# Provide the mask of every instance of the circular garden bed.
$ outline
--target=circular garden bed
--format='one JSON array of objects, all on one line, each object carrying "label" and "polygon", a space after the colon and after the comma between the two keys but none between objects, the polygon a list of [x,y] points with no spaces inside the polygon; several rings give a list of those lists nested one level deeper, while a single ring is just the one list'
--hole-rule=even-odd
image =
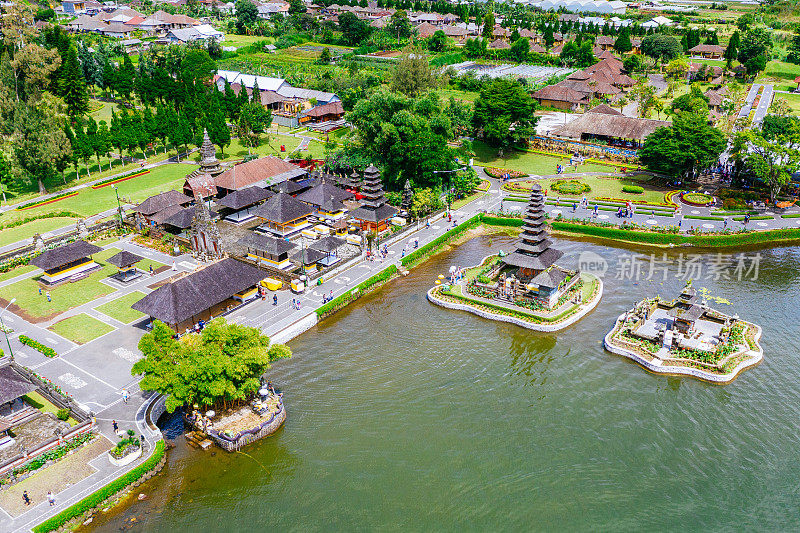
[{"label": "circular garden bed", "polygon": [[559,180],[553,182],[550,187],[554,192],[567,195],[577,195],[589,192],[591,191],[591,187],[584,182],[577,180]]},{"label": "circular garden bed", "polygon": [[681,200],[685,203],[689,205],[701,207],[705,207],[713,203],[714,199],[713,196],[704,193],[698,192],[685,191],[681,193]]}]

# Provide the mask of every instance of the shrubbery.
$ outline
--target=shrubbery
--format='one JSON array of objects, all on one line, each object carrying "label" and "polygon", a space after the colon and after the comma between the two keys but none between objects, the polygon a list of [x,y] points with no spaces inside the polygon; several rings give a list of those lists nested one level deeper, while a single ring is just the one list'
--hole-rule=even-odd
[{"label": "shrubbery", "polygon": [[346,305],[351,301],[360,297],[366,291],[370,289],[376,284],[384,282],[388,280],[398,273],[396,265],[392,265],[358,285],[355,289],[348,291],[341,295],[333,299],[317,309],[316,313],[319,318]]},{"label": "shrubbery", "polygon": [[624,185],[622,188],[622,192],[637,194],[641,194],[644,193],[644,189],[642,186],[632,185]]},{"label": "shrubbery", "polygon": [[19,341],[23,344],[32,348],[38,351],[47,357],[52,358],[58,356],[57,352],[52,348],[42,344],[35,340],[30,338],[25,335],[19,335]]},{"label": "shrubbery", "polygon": [[553,191],[563,194],[572,195],[577,195],[591,191],[591,187],[584,182],[577,180],[559,180],[552,183],[550,187]]}]

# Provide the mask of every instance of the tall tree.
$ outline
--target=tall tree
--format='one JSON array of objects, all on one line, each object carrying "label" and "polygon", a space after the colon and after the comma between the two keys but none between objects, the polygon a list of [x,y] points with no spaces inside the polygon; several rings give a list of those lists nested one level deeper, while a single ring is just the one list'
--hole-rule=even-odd
[{"label": "tall tree", "polygon": [[508,148],[527,139],[535,133],[535,126],[538,118],[533,115],[536,107],[535,102],[523,87],[514,81],[503,78],[497,78],[485,84],[475,102],[472,122],[476,135],[485,139],[488,144],[502,148]]},{"label": "tall tree", "polygon": [[391,90],[415,97],[427,90],[437,86],[438,80],[423,50],[417,46],[410,45],[405,48],[392,73],[389,83]]},{"label": "tall tree", "polygon": [[370,36],[371,28],[367,22],[360,19],[353,13],[348,11],[339,15],[339,28],[346,43],[353,46],[358,46]]},{"label": "tall tree", "polygon": [[800,152],[797,148],[800,138],[800,133],[796,126],[774,139],[767,139],[762,131],[747,129],[737,132],[732,143],[731,155],[737,160],[744,163],[745,171],[755,179],[767,185],[770,191],[770,203],[774,204],[778,195],[800,163]]},{"label": "tall tree", "polygon": [[646,55],[658,61],[668,61],[677,57],[683,53],[680,43],[671,35],[658,34],[654,35],[649,35],[644,38],[640,47],[642,52]]},{"label": "tall tree", "polygon": [[648,136],[640,153],[640,160],[651,170],[679,178],[694,177],[696,171],[710,166],[718,160],[727,143],[723,133],[709,124],[707,115],[685,112],[675,115],[672,127],[660,127]]},{"label": "tall tree", "polygon": [[763,28],[754,28],[747,31],[742,39],[738,52],[738,61],[745,67],[748,75],[752,76],[765,69],[768,59],[768,54],[772,46],[772,40],[770,34]]},{"label": "tall tree", "polygon": [[133,375],[144,375],[140,383],[143,390],[155,391],[167,396],[166,406],[169,413],[184,405],[200,404],[204,408],[235,406],[250,399],[259,390],[261,377],[275,360],[291,357],[291,350],[283,344],[270,344],[269,339],[256,328],[227,323],[224,318],[218,318],[208,323],[199,336],[187,335],[179,340],[173,339],[173,331],[160,321],[154,321],[153,329],[139,340],[139,348],[145,356],[134,364],[131,371]]},{"label": "tall tree", "polygon": [[77,50],[74,44],[71,44],[63,59],[61,69],[61,73],[57,82],[58,86],[57,91],[60,96],[62,96],[67,106],[67,113],[70,117],[75,118],[83,115],[87,112],[89,108],[88,104],[89,98],[87,87],[78,58]]},{"label": "tall tree", "polygon": [[633,49],[632,44],[630,38],[630,29],[626,27],[621,30],[616,39],[614,43],[614,50],[621,54],[629,52]]},{"label": "tall tree", "polygon": [[126,100],[130,100],[131,95],[134,89],[136,72],[135,68],[128,54],[124,52],[122,64],[117,70],[114,76],[114,88],[116,92]]}]

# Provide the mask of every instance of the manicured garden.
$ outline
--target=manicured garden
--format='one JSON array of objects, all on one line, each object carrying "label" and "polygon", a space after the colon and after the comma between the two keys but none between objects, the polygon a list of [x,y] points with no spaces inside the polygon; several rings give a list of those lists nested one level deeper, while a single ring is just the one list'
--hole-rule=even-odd
[{"label": "manicured garden", "polygon": [[31,221],[21,225],[9,228],[3,228],[0,232],[0,246],[4,246],[31,238],[37,233],[43,234],[68,225],[74,225],[76,219],[65,217],[54,217],[52,218],[40,219]]},{"label": "manicured garden", "polygon": [[[564,165],[569,163],[570,156],[566,155],[562,157],[515,150],[507,150],[502,157],[498,155],[497,149],[489,146],[481,141],[475,141],[472,146],[475,153],[475,165],[498,167],[536,175],[556,175],[556,166],[560,164]],[[615,172],[618,168],[611,166],[592,163],[588,163],[578,166],[578,172],[600,172],[604,173]]]},{"label": "manicured garden", "polygon": [[114,330],[114,327],[84,313],[67,318],[56,323],[48,328],[63,337],[78,344],[84,344]]},{"label": "manicured garden", "polygon": [[[20,218],[26,218],[54,211],[71,211],[87,217],[117,207],[117,200],[115,190],[111,187],[94,189],[90,188],[80,189],[79,194],[54,203],[22,211],[10,211],[3,214],[3,223],[8,223]],[[120,197],[125,197],[135,201],[141,201],[150,196],[172,189],[181,189],[186,176],[194,169],[190,166],[179,164],[166,164],[153,169],[147,174],[121,182],[117,185]],[[16,240],[27,237],[18,234]]]},{"label": "manicured garden", "polygon": [[[544,190],[548,191],[548,197],[553,198],[561,195],[568,196],[585,196],[591,199],[617,199],[622,202],[627,200],[636,203],[666,204],[665,195],[667,190],[649,183],[654,179],[645,173],[628,177],[613,177],[587,176],[573,179],[569,178],[550,178],[538,180],[526,180],[506,183],[502,187],[511,192],[524,196],[528,194],[533,183],[538,183]],[[641,188],[641,192],[626,192],[625,188],[635,187],[637,191]]]},{"label": "manicured garden", "polygon": [[115,248],[108,248],[92,256],[102,267],[80,280],[71,283],[67,282],[49,289],[51,296],[51,302],[47,301],[45,288],[39,293],[40,285],[35,278],[28,278],[0,288],[0,299],[7,301],[16,298],[15,304],[26,314],[28,319],[41,320],[54,316],[74,307],[90,302],[114,291],[112,287],[100,282],[110,275],[117,272],[117,268],[103,262],[121,250]]},{"label": "manicured garden", "polygon": [[[126,324],[130,323],[145,316],[144,314],[131,308],[131,306],[145,296],[143,292],[136,291],[96,307],[95,309],[108,316]],[[157,268],[154,264],[154,269]]]},{"label": "manicured garden", "polygon": [[38,268],[33,265],[22,265],[11,270],[7,272],[0,273],[0,282],[3,282],[21,275],[26,274],[33,271]]}]

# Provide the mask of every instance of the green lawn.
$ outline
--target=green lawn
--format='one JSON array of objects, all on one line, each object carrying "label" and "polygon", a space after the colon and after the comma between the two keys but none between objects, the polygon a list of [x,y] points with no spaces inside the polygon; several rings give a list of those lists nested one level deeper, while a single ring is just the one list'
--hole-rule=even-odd
[{"label": "green lawn", "polygon": [[[273,155],[284,158],[298,147],[301,141],[300,138],[281,134],[269,133],[269,142],[264,142],[263,137],[260,146],[255,147],[250,150],[252,154],[260,156]],[[237,138],[231,140],[231,144],[225,148],[224,154],[217,149],[217,158],[222,161],[227,161],[241,159],[248,155],[248,150]],[[195,161],[199,162],[200,154],[198,153],[191,158]],[[280,151],[282,144],[285,148],[285,152]]]},{"label": "green lawn", "polygon": [[31,272],[37,269],[37,267],[30,265],[24,265],[15,268],[9,271],[4,273],[0,273],[0,282],[8,280],[18,276],[24,274]]},{"label": "green lawn", "polygon": [[[79,175],[77,179],[73,166],[65,172],[66,182],[59,176],[44,183],[49,193],[57,192],[65,188],[70,188],[85,183],[140,168],[140,164],[136,162],[124,164],[117,158],[101,158],[102,171],[98,166],[97,162],[94,158],[89,161],[89,170],[91,174],[87,174],[85,167],[81,161],[79,165]],[[21,191],[17,190],[5,191],[9,203],[18,203],[34,199],[39,195],[35,182],[27,190]],[[148,163],[159,162],[176,155],[176,151],[172,148],[165,155],[162,147],[158,147],[158,153],[148,152]],[[136,157],[142,157],[142,153],[137,153]]]},{"label": "green lawn", "polygon": [[110,124],[112,114],[112,110],[120,111],[118,104],[111,102],[104,102],[94,99],[90,101],[90,107],[100,106],[99,108],[91,112],[91,115],[98,123],[103,120]]},{"label": "green lawn", "polygon": [[[551,175],[556,174],[556,164],[569,164],[569,156],[557,157],[519,151],[506,151],[503,157],[497,157],[497,150],[480,141],[475,141],[472,146],[476,154],[475,161],[477,165],[497,167],[520,171],[536,175]],[[617,167],[588,163],[578,167],[578,172],[617,172]]]},{"label": "green lawn", "polygon": [[222,42],[223,46],[228,46],[241,47],[249,45],[259,41],[266,41],[270,43],[274,42],[274,39],[261,36],[253,36],[230,34],[225,34],[224,41]]},{"label": "green lawn", "polygon": [[[41,395],[39,392],[34,391],[24,396],[23,398],[28,404],[44,413],[52,413],[53,415],[57,415],[59,408]],[[69,417],[67,421],[71,426],[77,425],[77,420],[71,417]]]},{"label": "green lawn", "polygon": [[770,61],[762,74],[756,81],[760,83],[773,83],[776,90],[794,90],[797,86],[793,81],[800,73],[800,65],[795,65],[787,62],[779,61]]},{"label": "green lawn", "polygon": [[458,90],[454,89],[438,89],[437,92],[443,100],[448,100],[451,96],[458,100],[472,103],[478,98],[479,94],[478,92]]},{"label": "green lawn", "polygon": [[85,278],[73,283],[64,283],[50,289],[52,302],[47,301],[44,289],[40,296],[38,277],[25,279],[0,288],[0,298],[8,302],[13,298],[17,298],[16,303],[32,319],[41,319],[64,312],[72,308],[89,302],[107,294],[114,292],[114,288],[99,282],[117,271],[116,267],[104,262],[111,256],[119,252],[118,248],[110,248],[93,255],[95,261],[102,265],[101,269],[95,271]]},{"label": "green lawn", "polygon": [[[5,213],[2,218],[4,223],[45,213],[66,210],[75,212],[87,217],[109,209],[115,208],[117,204],[115,192],[112,185],[98,189],[86,188],[80,190],[78,195],[43,206],[22,211],[13,210]],[[152,169],[150,173],[117,184],[120,197],[130,198],[134,201],[141,201],[150,196],[172,189],[181,189],[186,175],[190,173],[195,167],[183,164],[167,164]]]},{"label": "green lawn", "polygon": [[796,116],[800,114],[800,94],[789,94],[779,93],[774,96],[773,105],[779,99],[785,100],[789,106],[792,114]]},{"label": "green lawn", "polygon": [[138,311],[131,309],[131,306],[145,296],[144,293],[136,291],[97,307],[95,309],[108,316],[127,324],[145,316],[144,314]]},{"label": "green lawn", "polygon": [[83,313],[60,321],[51,326],[49,329],[62,336],[79,344],[84,344],[107,333],[115,330],[115,328],[97,319]]},{"label": "green lawn", "polygon": [[30,239],[35,233],[45,233],[68,225],[72,225],[74,230],[75,219],[64,217],[49,218],[36,220],[11,228],[3,228],[0,232],[0,246],[4,246],[26,239]]},{"label": "green lawn", "polygon": [[[626,199],[651,202],[663,202],[666,189],[648,186],[649,176],[643,175],[629,178],[606,178],[594,176],[583,177],[579,179],[591,187],[591,191],[585,194],[587,198],[605,197]],[[623,193],[621,188],[625,185],[639,185],[645,188],[644,193],[640,194]],[[549,189],[552,183],[560,179],[571,179],[569,178],[549,178],[536,181],[545,189]],[[552,190],[548,190],[548,197],[577,198],[584,195],[570,197]]]}]

